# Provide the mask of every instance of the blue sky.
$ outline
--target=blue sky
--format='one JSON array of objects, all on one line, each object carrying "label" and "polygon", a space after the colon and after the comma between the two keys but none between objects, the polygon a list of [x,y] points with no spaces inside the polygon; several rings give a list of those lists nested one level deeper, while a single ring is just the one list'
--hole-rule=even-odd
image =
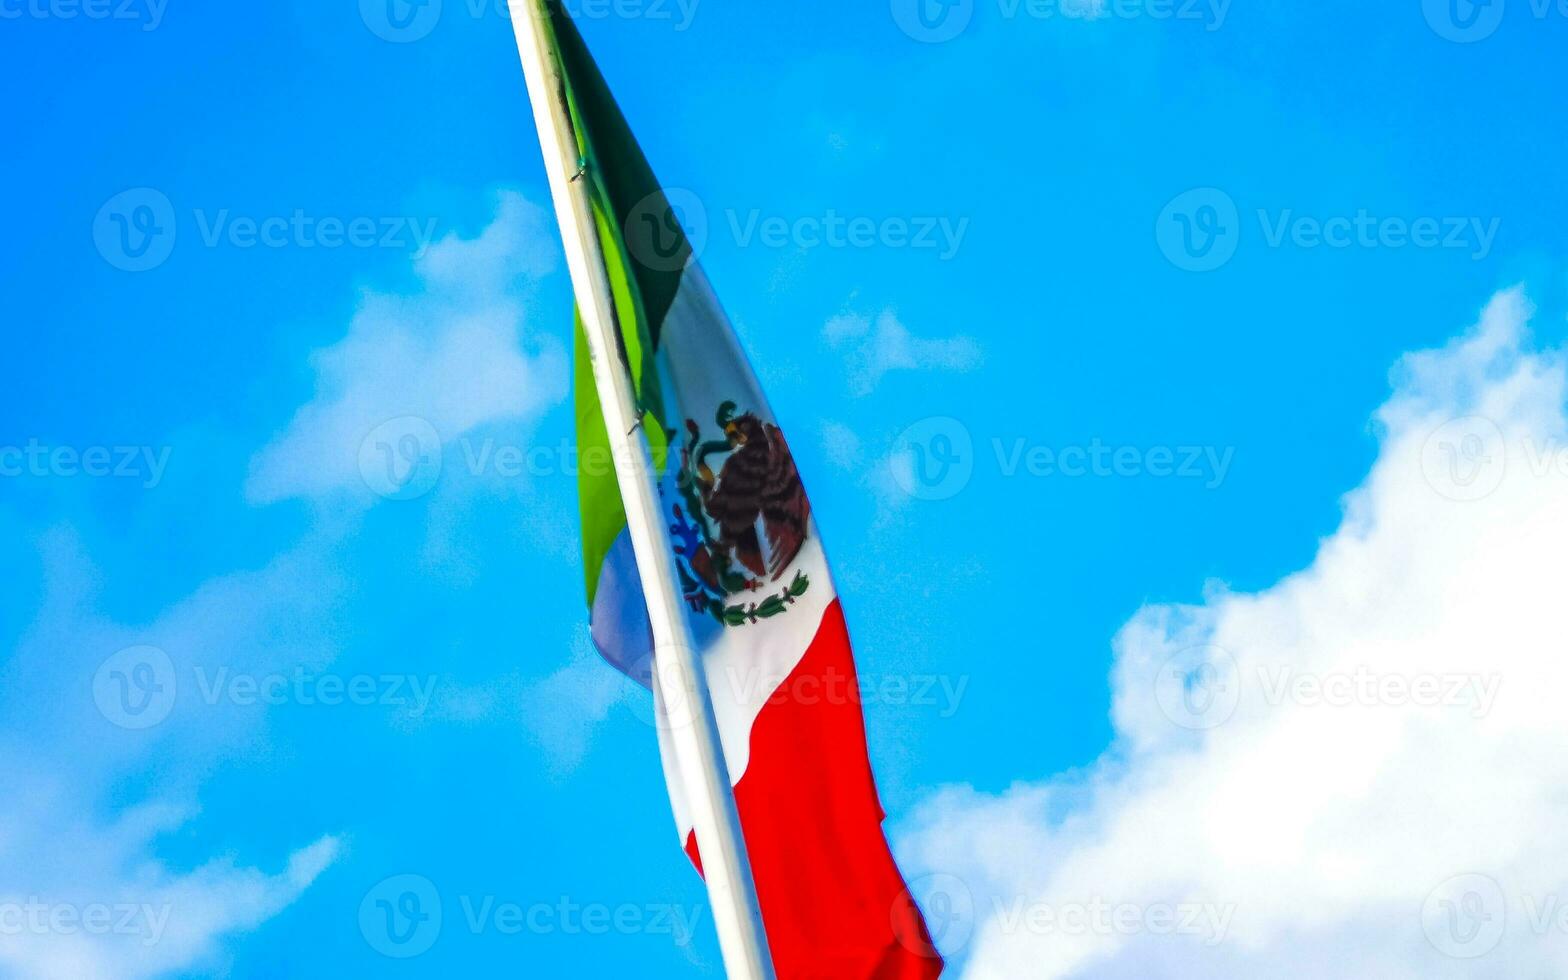
[{"label": "blue sky", "polygon": [[[675,843],[645,705],[586,650],[573,481],[562,473],[570,299],[509,24],[495,5],[448,0],[423,37],[388,39],[376,4],[283,2],[261,9],[131,0],[102,17],[48,0],[0,1],[0,71],[11,93],[1,166],[16,230],[0,244],[0,324],[13,368],[0,395],[0,445],[46,453],[0,477],[0,759],[18,804],[0,810],[0,898],[38,895],[58,906],[128,903],[142,886],[173,911],[155,952],[121,953],[130,940],[58,930],[0,945],[0,975],[36,976],[90,954],[108,975],[263,976],[558,974],[719,975],[702,889]],[[655,168],[706,220],[705,262],[792,437],[840,582],[861,668],[883,693],[866,706],[872,751],[895,833],[943,786],[993,793],[1094,765],[1112,745],[1112,638],[1146,604],[1202,602],[1215,581],[1246,593],[1308,565],[1380,451],[1372,414],[1389,397],[1391,365],[1462,332],[1497,289],[1525,282],[1544,342],[1562,334],[1561,53],[1568,17],[1515,0],[1466,36],[1439,4],[1253,4],[1084,8],[974,0],[934,21],[950,40],[911,37],[903,5],[652,4],[573,7]],[[442,443],[440,480],[416,500],[383,499],[366,482],[362,440],[376,424],[409,415],[430,419]],[[393,959],[362,911],[399,874],[432,882],[444,919],[422,956]],[[161,650],[180,694],[160,725],[127,729],[102,699],[117,650]],[[936,433],[970,440],[959,482],[908,494],[909,446]],[[469,462],[485,445],[543,451],[522,473]],[[1131,450],[1120,472],[1067,471],[1073,449]],[[320,705],[322,677],[369,683],[365,704]],[[232,677],[288,678],[274,704],[252,703]],[[584,931],[581,906],[620,911],[641,926]],[[945,680],[952,696],[901,697],[887,680]],[[331,222],[359,219],[375,234],[331,248]],[[831,239],[838,218],[875,227],[869,246]],[[249,239],[245,220],[279,219],[273,244]],[[506,905],[536,916],[520,930],[487,913]],[[125,248],[117,220],[167,254]],[[108,452],[110,476],[83,473],[93,448]],[[1047,448],[1055,466],[1008,465]],[[783,219],[780,241],[747,229]],[[688,944],[671,920],[697,916]]]}]

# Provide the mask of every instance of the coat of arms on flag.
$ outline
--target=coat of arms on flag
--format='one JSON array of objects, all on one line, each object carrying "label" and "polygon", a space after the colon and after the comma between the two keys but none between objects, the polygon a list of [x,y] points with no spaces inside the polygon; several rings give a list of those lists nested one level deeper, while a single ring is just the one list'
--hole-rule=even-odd
[{"label": "coat of arms on flag", "polygon": [[[682,501],[673,505],[673,532],[686,599],[694,610],[707,611],[727,626],[740,626],[783,614],[811,587],[808,575],[798,570],[782,589],[767,591],[789,572],[809,533],[810,505],[782,430],[747,411],[738,415],[735,402],[724,402],[714,417],[722,438],[706,440],[699,422],[686,420],[687,441],[681,450],[677,483]],[[739,596],[751,601],[729,604],[730,599]]]}]

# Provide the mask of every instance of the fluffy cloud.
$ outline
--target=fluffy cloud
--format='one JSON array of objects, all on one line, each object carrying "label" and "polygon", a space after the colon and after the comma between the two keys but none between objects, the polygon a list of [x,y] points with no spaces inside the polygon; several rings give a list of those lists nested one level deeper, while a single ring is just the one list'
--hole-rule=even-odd
[{"label": "fluffy cloud", "polygon": [[826,420],[819,426],[824,450],[830,463],[842,470],[851,470],[859,466],[862,456],[862,442],[858,434],[851,428],[843,423],[833,420]]},{"label": "fluffy cloud", "polygon": [[915,498],[908,488],[916,486],[913,474],[915,462],[908,446],[896,446],[884,456],[872,459],[859,435],[848,426],[835,420],[824,420],[819,429],[824,453],[829,463],[844,473],[866,492],[875,507],[871,531],[878,531],[895,524],[914,502]]},{"label": "fluffy cloud", "polygon": [[[0,665],[0,978],[136,980],[203,969],[221,961],[225,938],[257,927],[296,900],[340,855],[343,843],[332,834],[298,841],[292,853],[266,855],[260,868],[229,854],[189,856],[203,838],[198,803],[202,780],[240,747],[265,742],[266,705],[224,683],[315,673],[338,657],[345,601],[353,595],[342,528],[326,522],[257,569],[212,577],[145,623],[124,624],[102,612],[99,572],[68,527],[44,534],[38,542],[44,573],[41,608]],[[546,215],[514,193],[501,195],[495,221],[474,240],[449,237],[416,261],[424,291],[412,296],[367,295],[342,342],[315,354],[319,390],[279,437],[254,457],[247,492],[253,502],[333,494],[368,482],[360,455],[368,433],[397,416],[415,416],[447,440],[490,422],[523,423],[564,396],[566,367],[560,344],[546,340],[526,349],[520,327],[532,283],[552,270],[554,249]],[[552,699],[581,694],[578,665],[519,692],[544,716]],[[575,760],[586,745],[577,732],[542,728],[541,743]],[[164,844],[178,838],[182,861],[164,860]]]},{"label": "fluffy cloud", "polygon": [[575,639],[567,663],[542,678],[530,678],[518,672],[474,685],[443,684],[428,712],[417,723],[477,724],[498,722],[517,726],[541,752],[541,757],[552,776],[563,777],[576,771],[586,756],[603,722],[618,705],[626,704],[652,724],[651,704],[644,689],[609,667],[593,647],[586,628]]},{"label": "fluffy cloud", "polygon": [[842,353],[847,367],[851,392],[858,396],[871,393],[889,372],[918,370],[965,372],[976,369],[984,359],[978,341],[966,336],[927,339],[914,336],[892,310],[886,310],[875,319],[849,313],[834,317],[824,326],[823,337],[830,347]]},{"label": "fluffy cloud", "polygon": [[5,664],[0,700],[0,778],[6,803],[0,809],[0,975],[39,980],[136,980],[191,968],[213,957],[225,936],[255,928],[294,901],[339,854],[339,839],[326,835],[277,860],[276,872],[240,865],[233,856],[212,857],[191,868],[173,867],[158,857],[158,839],[185,830],[198,813],[193,801],[200,777],[259,721],[256,709],[204,701],[190,681],[199,669],[276,670],[332,651],[326,627],[340,584],[308,548],[281,556],[264,570],[214,579],[143,627],[126,627],[97,611],[97,573],[70,532],[58,529],[40,541],[47,579],[39,615]]},{"label": "fluffy cloud", "polygon": [[1407,356],[1393,373],[1394,393],[1376,415],[1381,451],[1366,481],[1344,499],[1345,518],[1309,567],[1254,595],[1215,589],[1202,605],[1146,607],[1119,633],[1113,679],[1116,744],[1088,771],[992,795],[954,788],[927,803],[903,843],[946,945],[967,959],[964,975],[971,978],[1328,977],[1420,978],[1560,976],[1568,970],[1568,864],[1562,860],[1561,828],[1568,825],[1568,712],[1568,659],[1560,648],[1561,557],[1568,553],[1568,373],[1563,352],[1531,350],[1526,337],[1531,308],[1518,290],[1497,295],[1474,331],[1441,349]]},{"label": "fluffy cloud", "polygon": [[[372,465],[366,441],[379,427],[405,419],[398,434],[422,442],[451,442],[487,422],[528,420],[565,398],[567,371],[563,347],[548,334],[531,340],[523,335],[524,303],[534,283],[554,268],[556,250],[548,214],[516,193],[501,193],[494,222],[473,240],[449,235],[415,262],[424,292],[409,296],[367,293],[343,340],[314,354],[317,383],[316,397],[297,412],[283,433],[254,457],[247,493],[253,502],[265,503],[296,496],[320,496],[357,486],[363,492],[364,465]],[[440,446],[420,445],[428,453]]]},{"label": "fluffy cloud", "polygon": [[[182,873],[146,856],[156,835],[180,829],[188,813],[156,805],[129,812],[114,822],[101,825],[70,819],[70,811],[40,813],[27,807],[15,815],[49,831],[45,839],[29,839],[31,867],[13,877],[10,866],[0,900],[6,921],[0,929],[0,975],[8,969],[26,980],[79,980],[84,977],[131,980],[183,970],[214,955],[222,936],[252,929],[287,907],[338,857],[340,842],[328,836],[294,853],[280,872],[273,875],[220,858]],[[46,889],[38,889],[46,854],[50,881]],[[7,789],[27,792],[36,786],[10,784]]]}]

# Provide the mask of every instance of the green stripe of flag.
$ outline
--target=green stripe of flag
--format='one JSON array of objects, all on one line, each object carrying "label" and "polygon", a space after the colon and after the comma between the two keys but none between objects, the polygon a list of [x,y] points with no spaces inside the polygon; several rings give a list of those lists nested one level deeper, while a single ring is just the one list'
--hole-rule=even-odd
[{"label": "green stripe of flag", "polygon": [[[662,473],[668,451],[663,409],[653,357],[662,324],[675,299],[690,246],[676,224],[663,191],[574,24],[556,0],[549,1],[566,90],[585,170],[581,178],[590,180],[594,210],[621,333],[624,355],[633,376],[655,465]],[[584,463],[579,469],[579,501],[582,523],[585,584],[590,607],[596,594],[605,557],[627,523],[609,450],[609,445],[579,313],[576,325],[574,387],[579,452]],[[663,215],[666,234],[675,234],[675,255],[669,262],[670,247],[652,253],[654,227],[638,217]],[[635,255],[659,254],[659,268],[634,260]]]},{"label": "green stripe of flag", "polygon": [[[668,218],[671,208],[652,169],[637,143],[608,86],[569,15],[565,13],[558,0],[549,0],[563,70],[581,142],[588,144],[580,147],[618,230],[631,228],[630,234],[651,235],[652,229],[644,219],[648,217]],[[659,327],[675,299],[690,247],[675,222],[669,222],[665,232],[677,235],[672,261],[662,261],[672,253],[668,246],[659,252],[661,269],[633,262],[634,274],[641,293],[651,338],[656,345]]]}]

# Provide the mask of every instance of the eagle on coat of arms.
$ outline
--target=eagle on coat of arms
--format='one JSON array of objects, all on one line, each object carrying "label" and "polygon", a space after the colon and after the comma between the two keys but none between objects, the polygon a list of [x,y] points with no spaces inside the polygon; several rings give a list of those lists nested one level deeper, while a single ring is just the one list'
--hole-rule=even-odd
[{"label": "eagle on coat of arms", "polygon": [[[749,412],[738,415],[735,402],[724,402],[714,417],[725,438],[704,441],[699,423],[689,418],[686,423],[687,441],[682,448],[675,482],[683,502],[674,505],[672,526],[686,600],[695,612],[708,612],[727,625],[740,626],[784,613],[810,586],[805,573],[797,573],[788,586],[755,602],[730,606],[726,600],[740,593],[757,592],[784,577],[806,542],[811,507],[781,429]],[[723,454],[723,463],[709,462]]]}]

